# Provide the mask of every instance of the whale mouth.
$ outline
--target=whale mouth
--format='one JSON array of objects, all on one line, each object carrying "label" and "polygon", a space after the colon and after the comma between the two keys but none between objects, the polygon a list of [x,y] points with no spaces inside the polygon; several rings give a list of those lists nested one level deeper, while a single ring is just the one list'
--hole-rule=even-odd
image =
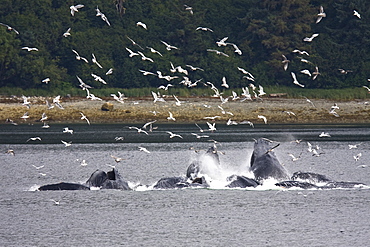
[{"label": "whale mouth", "polygon": [[[271,143],[276,142],[276,141],[271,140],[267,138],[259,138],[261,139]],[[256,142],[254,143],[257,143],[257,139],[254,139],[254,138],[252,139]]]},{"label": "whale mouth", "polygon": [[267,150],[265,154],[269,153],[270,152],[274,151],[274,149],[278,147],[279,145],[280,147],[280,143],[278,143],[278,144],[268,150]]},{"label": "whale mouth", "polygon": [[273,142],[277,142],[266,138],[260,138],[267,141],[271,143]]}]

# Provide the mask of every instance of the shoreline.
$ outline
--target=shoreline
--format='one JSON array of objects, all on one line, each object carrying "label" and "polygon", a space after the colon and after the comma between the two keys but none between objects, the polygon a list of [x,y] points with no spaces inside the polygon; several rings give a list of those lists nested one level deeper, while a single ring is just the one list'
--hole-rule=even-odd
[{"label": "shoreline", "polygon": [[[116,101],[111,98],[101,101],[94,101],[83,98],[61,98],[61,104],[64,109],[55,107],[49,110],[45,103],[45,98],[38,97],[29,99],[31,103],[30,109],[23,105],[23,100],[18,98],[6,101],[2,98],[0,105],[0,119],[4,124],[8,118],[19,124],[39,122],[44,111],[48,118],[45,122],[52,123],[85,123],[85,120],[81,120],[81,112],[86,115],[92,124],[127,123],[142,123],[157,120],[157,123],[180,123],[209,122],[213,121],[221,123],[231,121],[238,123],[248,120],[254,124],[264,124],[263,119],[257,116],[265,116],[268,124],[365,124],[370,123],[370,104],[364,100],[343,101],[313,100],[313,105],[303,99],[267,98],[256,101],[229,101],[223,105],[219,98],[187,97],[178,97],[182,104],[177,106],[174,97],[165,98],[166,102],[154,102],[152,97],[128,98],[122,103]],[[107,102],[113,104],[113,109],[109,111],[101,110],[102,105]],[[329,113],[334,103],[340,108],[335,110],[337,116]],[[25,120],[20,118],[28,111],[29,118]],[[176,121],[168,120],[171,111]],[[50,103],[53,98],[47,98]]]}]

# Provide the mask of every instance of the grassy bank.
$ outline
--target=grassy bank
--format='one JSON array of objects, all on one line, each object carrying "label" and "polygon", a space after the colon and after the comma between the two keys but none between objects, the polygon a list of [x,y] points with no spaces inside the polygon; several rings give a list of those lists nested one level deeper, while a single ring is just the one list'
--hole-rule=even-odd
[{"label": "grassy bank", "polygon": [[[323,99],[340,101],[344,100],[365,99],[369,99],[370,95],[367,89],[361,87],[340,89],[312,89],[292,87],[271,86],[267,86],[263,89],[267,94],[286,93],[285,97],[289,99],[306,97],[312,99]],[[168,91],[160,90],[156,88],[129,88],[131,89],[119,88],[92,89],[89,91],[98,97],[111,97],[110,94],[117,94],[117,90],[129,97],[144,97],[146,96],[151,97],[151,91],[158,92],[168,95],[174,95],[182,97],[188,97],[192,96],[197,97],[205,97],[213,95],[215,93],[208,87],[186,88],[174,88],[170,87]],[[58,95],[76,97],[85,97],[87,93],[79,88],[53,89],[33,88],[35,89],[24,89],[18,88],[4,87],[0,89],[0,95],[5,96],[10,96],[12,95],[19,96],[23,95],[28,96],[35,96],[52,97]],[[234,90],[239,96],[243,91],[239,89],[227,89],[222,91],[224,96],[231,96]]]}]

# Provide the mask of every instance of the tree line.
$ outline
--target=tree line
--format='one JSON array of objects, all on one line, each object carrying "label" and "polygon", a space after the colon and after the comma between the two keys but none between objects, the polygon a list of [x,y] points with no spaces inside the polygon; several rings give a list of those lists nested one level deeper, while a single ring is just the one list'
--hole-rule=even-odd
[{"label": "tree line", "polygon": [[[185,77],[192,82],[199,81],[197,87],[202,87],[208,81],[220,87],[224,76],[230,88],[240,88],[252,83],[256,85],[276,85],[298,87],[293,84],[292,71],[296,76],[298,81],[307,88],[316,88],[321,89],[359,87],[366,84],[370,74],[370,2],[361,0],[324,0],[320,1],[300,0],[187,0],[93,0],[89,1],[41,0],[28,1],[14,0],[4,0],[0,6],[0,22],[15,29],[12,30],[0,25],[0,87],[40,88],[49,89],[79,87],[77,76],[94,88],[112,87],[117,88],[132,88],[155,87],[169,83],[181,88]],[[78,4],[85,5],[72,15],[70,7]],[[170,81],[159,77],[157,70],[163,75],[178,77]],[[326,15],[316,24],[321,5]],[[77,51],[80,56],[86,58],[89,63],[76,59],[76,55],[72,50]],[[95,57],[103,68],[92,62],[92,53]],[[181,66],[187,73],[173,70],[176,66]],[[243,74],[238,67],[250,72],[253,77]],[[100,76],[106,84],[96,80],[91,74]],[[305,37],[309,38],[314,34],[319,34],[310,41],[304,41]],[[127,49],[140,54],[130,57]],[[227,36],[224,46],[216,44]],[[139,70],[151,72],[156,75],[144,75]],[[24,47],[37,48],[38,51],[27,51]],[[168,50],[164,42],[177,48]],[[312,74],[316,69],[319,73],[314,80]],[[308,70],[312,75],[304,74],[301,70]],[[146,29],[137,23],[141,22],[146,25]],[[111,74],[106,74],[110,68],[114,69]],[[51,82],[41,82],[49,77]],[[150,48],[154,49],[159,53],[153,53]],[[192,70],[190,66],[201,68]],[[360,17],[353,14],[356,10]],[[63,36],[69,30],[70,35]],[[144,60],[144,56],[152,60]]]}]

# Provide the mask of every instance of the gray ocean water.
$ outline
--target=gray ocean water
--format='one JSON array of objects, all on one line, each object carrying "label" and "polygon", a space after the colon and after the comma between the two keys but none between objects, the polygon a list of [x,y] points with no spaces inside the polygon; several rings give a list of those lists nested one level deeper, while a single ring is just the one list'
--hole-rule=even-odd
[{"label": "gray ocean water", "polygon": [[[365,188],[320,190],[309,190],[265,188],[261,189],[225,189],[221,188],[161,190],[138,189],[133,191],[107,190],[85,191],[34,191],[39,185],[60,182],[85,182],[96,169],[109,170],[114,164],[131,186],[140,184],[151,185],[163,177],[184,175],[187,167],[198,155],[188,148],[205,149],[212,145],[207,139],[219,140],[218,149],[226,154],[219,157],[225,173],[242,173],[247,171],[253,147],[253,138],[265,137],[281,143],[275,150],[277,157],[290,173],[301,171],[321,173],[337,181],[356,181],[370,185],[370,130],[365,126],[279,125],[263,125],[252,128],[245,126],[229,126],[218,124],[216,133],[208,133],[209,138],[197,139],[190,133],[199,133],[196,125],[162,125],[148,136],[128,129],[127,125],[53,125],[48,129],[41,129],[41,125],[0,125],[0,211],[2,218],[0,229],[0,246],[297,246],[369,246],[370,232],[370,190]],[[318,158],[307,151],[307,142],[319,146],[322,153]],[[166,130],[182,135],[183,139],[169,139]],[[321,131],[330,132],[331,138],[318,138]],[[61,133],[66,126],[74,130],[74,134]],[[294,163],[288,153],[302,157]],[[27,141],[28,137],[41,137],[41,141]],[[151,153],[140,152],[138,146],[146,147]],[[124,158],[117,164],[110,155]],[[72,141],[72,146],[66,147],[60,141]],[[124,141],[114,141],[115,136],[124,136]],[[360,144],[356,149],[349,149],[348,144]],[[4,153],[9,149],[14,149],[15,156]],[[357,161],[352,157],[360,153],[362,157]],[[290,141],[302,138],[300,145]],[[81,166],[82,159],[86,161],[87,166]],[[57,206],[52,200],[56,200],[61,203]],[[45,166],[38,170],[33,166]]]}]

